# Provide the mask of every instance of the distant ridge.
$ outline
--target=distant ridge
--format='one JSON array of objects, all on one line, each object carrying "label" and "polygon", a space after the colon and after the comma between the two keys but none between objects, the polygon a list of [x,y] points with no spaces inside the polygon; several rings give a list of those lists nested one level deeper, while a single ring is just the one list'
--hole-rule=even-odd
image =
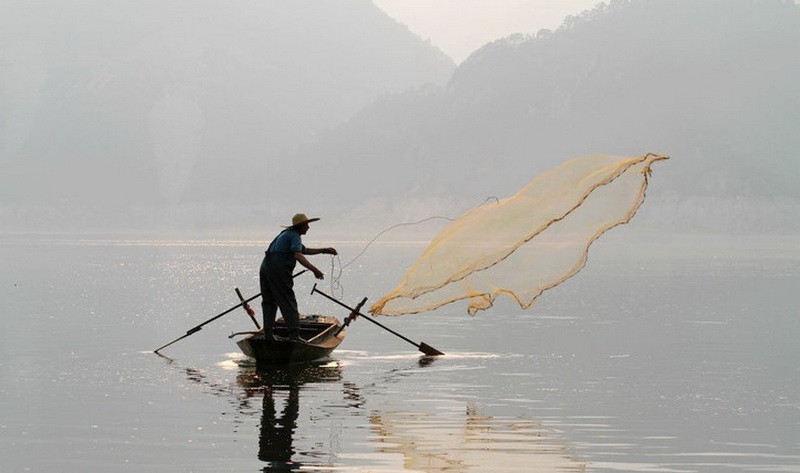
[{"label": "distant ridge", "polygon": [[212,207],[236,209],[240,203],[269,209],[275,183],[285,181],[283,173],[295,166],[288,156],[294,148],[310,142],[380,96],[431,83],[446,83],[455,66],[452,60],[396,22],[367,0],[313,2],[262,0],[97,1],[46,4],[10,0],[0,6],[0,201],[0,221],[25,206],[27,214],[44,213],[43,219],[86,220],[86,225],[115,225],[134,220],[145,226],[191,218]]},{"label": "distant ridge", "polygon": [[[538,173],[568,158],[595,153],[638,155],[648,152],[669,154],[675,159],[656,169],[658,183],[650,192],[673,213],[664,220],[680,220],[679,225],[765,230],[773,226],[800,229],[797,221],[800,196],[800,132],[800,45],[800,7],[789,1],[635,0],[615,1],[566,20],[559,30],[501,39],[479,49],[458,67],[448,85],[395,94],[367,107],[346,124],[297,157],[307,163],[329,162],[316,185],[323,189],[330,183],[337,183],[336,192],[352,206],[390,211],[426,205],[433,209],[461,209],[490,195],[505,195],[514,191]],[[362,185],[352,185],[356,176]]]},{"label": "distant ridge", "polygon": [[[352,2],[242,2],[239,9],[222,8],[218,2],[105,2],[81,11],[30,11],[29,18],[0,15],[4,57],[25,59],[1,70],[4,83],[0,113],[0,222],[47,224],[48,218],[83,228],[165,228],[177,231],[254,229],[299,210],[335,216],[340,223],[360,222],[373,228],[434,215],[454,215],[493,196],[511,194],[542,171],[570,158],[595,153],[638,155],[653,151],[673,158],[655,169],[657,180],[637,220],[668,230],[800,231],[800,132],[800,6],[785,0],[616,0],[566,20],[559,29],[500,39],[481,48],[455,69],[451,61],[365,0]],[[95,24],[70,42],[71,25],[108,17],[115,21]]]}]

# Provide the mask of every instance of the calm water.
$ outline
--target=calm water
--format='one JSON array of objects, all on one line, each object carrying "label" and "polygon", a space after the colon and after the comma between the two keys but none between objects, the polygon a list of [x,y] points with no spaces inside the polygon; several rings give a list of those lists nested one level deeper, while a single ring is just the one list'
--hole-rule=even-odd
[{"label": "calm water", "polygon": [[[380,319],[402,334],[447,352],[447,356],[426,360],[416,348],[363,320],[352,325],[343,344],[325,364],[261,374],[243,360],[228,335],[253,325],[242,311],[236,311],[172,346],[160,358],[151,351],[236,303],[236,285],[248,296],[256,293],[261,243],[132,242],[56,240],[27,243],[10,236],[0,240],[0,354],[0,471],[258,472],[283,470],[364,472],[607,471],[678,472],[743,471],[800,472],[800,239],[754,239],[664,238],[642,242],[601,241],[584,272],[544,295],[529,312],[504,301],[485,313],[470,318],[459,305],[422,315]],[[354,305],[365,295],[375,300],[394,285],[421,247],[376,245],[341,274],[341,288],[328,279],[319,287]],[[344,311],[319,296],[307,296],[314,279],[305,275],[296,280],[303,309],[345,317]],[[364,247],[360,244],[335,243],[345,263]],[[325,269],[330,263],[327,256],[314,259]]]}]

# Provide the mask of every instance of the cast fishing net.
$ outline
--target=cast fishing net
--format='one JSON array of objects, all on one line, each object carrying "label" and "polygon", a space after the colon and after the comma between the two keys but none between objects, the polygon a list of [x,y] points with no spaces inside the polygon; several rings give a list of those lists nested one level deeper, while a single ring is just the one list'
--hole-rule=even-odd
[{"label": "cast fishing net", "polygon": [[500,294],[511,297],[523,308],[528,308],[542,292],[559,284],[575,274],[585,265],[590,245],[607,230],[630,220],[643,202],[652,164],[667,157],[653,154],[640,157],[628,158],[604,155],[596,155],[570,160],[540,175],[516,194],[493,204],[483,205],[467,212],[442,230],[432,241],[421,256],[408,270],[399,285],[370,308],[373,314],[398,315],[429,311],[453,302],[467,300],[469,314],[489,308]]}]

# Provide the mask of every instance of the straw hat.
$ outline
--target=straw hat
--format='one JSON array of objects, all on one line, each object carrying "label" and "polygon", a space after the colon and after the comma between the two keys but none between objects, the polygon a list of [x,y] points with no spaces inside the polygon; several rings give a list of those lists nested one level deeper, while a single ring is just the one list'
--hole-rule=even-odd
[{"label": "straw hat", "polygon": [[292,220],[292,224],[290,226],[286,226],[283,228],[290,228],[313,222],[320,220],[319,218],[308,218],[304,213],[298,213],[293,216]]}]

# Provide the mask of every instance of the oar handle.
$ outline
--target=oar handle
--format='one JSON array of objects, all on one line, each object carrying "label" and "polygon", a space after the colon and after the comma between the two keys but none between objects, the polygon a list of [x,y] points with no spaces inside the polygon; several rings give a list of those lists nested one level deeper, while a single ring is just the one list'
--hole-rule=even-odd
[{"label": "oar handle", "polygon": [[199,331],[202,330],[202,327],[198,326],[189,330],[186,334],[187,336]]},{"label": "oar handle", "polygon": [[367,301],[367,297],[364,297],[360,303],[354,308],[345,320],[344,324],[338,329],[334,335],[335,336],[339,335],[359,314],[360,310]]},{"label": "oar handle", "polygon": [[253,311],[250,307],[248,303],[244,302],[245,300],[239,288],[236,286],[235,291],[240,301],[244,303],[243,307],[259,331],[261,328],[259,324],[254,315]]},{"label": "oar handle", "polygon": [[317,293],[341,306],[350,310],[352,314],[356,314],[400,338],[417,347],[421,351],[427,355],[434,356],[444,355],[444,353],[424,343],[419,344],[378,322],[372,318],[360,312],[356,309],[351,307],[321,291],[316,288],[316,283],[312,288],[311,294]]}]

